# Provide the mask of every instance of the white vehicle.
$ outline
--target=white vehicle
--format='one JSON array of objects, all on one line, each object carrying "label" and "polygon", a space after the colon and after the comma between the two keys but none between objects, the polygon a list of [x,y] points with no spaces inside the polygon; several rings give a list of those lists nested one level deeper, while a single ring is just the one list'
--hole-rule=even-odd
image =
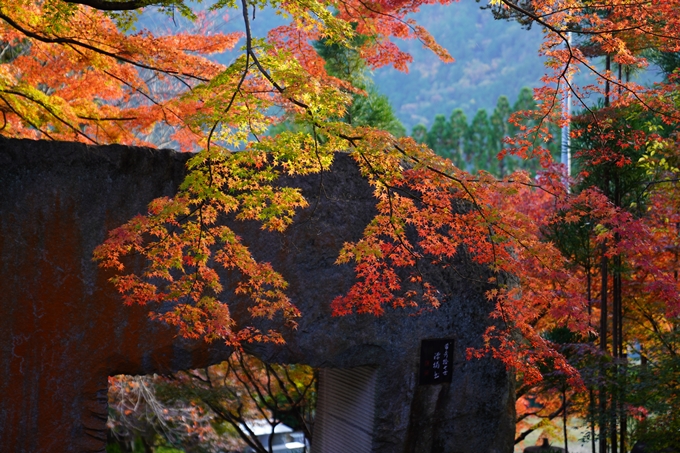
[{"label": "white vehicle", "polygon": [[[270,436],[273,436],[271,453],[307,453],[311,450],[309,443],[305,437],[303,432],[294,430],[285,424],[277,424],[273,429],[267,420],[257,420],[252,422],[247,422],[247,428],[241,427],[244,432],[250,430],[265,449],[269,448]],[[243,453],[255,453],[254,449],[247,447]]]}]

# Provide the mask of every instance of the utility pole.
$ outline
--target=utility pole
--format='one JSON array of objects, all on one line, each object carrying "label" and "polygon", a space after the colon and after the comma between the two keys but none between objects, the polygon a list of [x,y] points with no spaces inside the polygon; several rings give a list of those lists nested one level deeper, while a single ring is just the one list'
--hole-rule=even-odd
[{"label": "utility pole", "polygon": [[[566,92],[563,98],[563,116],[566,120],[566,121],[562,128],[561,143],[561,162],[565,167],[565,184],[571,176],[571,164],[570,141],[571,100],[572,92],[571,93],[570,83],[567,83]],[[567,32],[567,50],[571,52],[572,32]],[[567,82],[570,82],[570,78],[567,67],[567,72],[565,75]]]}]

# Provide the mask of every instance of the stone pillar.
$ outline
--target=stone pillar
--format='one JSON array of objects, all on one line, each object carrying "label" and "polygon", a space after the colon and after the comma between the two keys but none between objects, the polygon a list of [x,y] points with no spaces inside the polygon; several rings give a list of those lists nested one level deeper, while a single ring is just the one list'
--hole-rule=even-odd
[{"label": "stone pillar", "polygon": [[371,366],[346,369],[338,369],[322,368],[319,373],[318,395],[315,420],[314,425],[312,453],[344,453],[350,451],[354,453],[371,453],[372,447],[376,400],[375,396],[377,375],[376,368]]},{"label": "stone pillar", "polygon": [[[173,194],[183,177],[187,156],[170,151],[115,146],[91,147],[83,144],[0,139],[0,378],[0,443],[2,451],[64,453],[104,450],[107,376],[118,374],[143,374],[201,367],[224,360],[230,352],[224,346],[178,340],[174,330],[148,319],[146,307],[125,307],[107,280],[112,275],[99,269],[91,260],[93,249],[104,240],[108,231],[147,209],[145,205],[155,197]],[[331,317],[330,301],[347,291],[355,279],[351,266],[334,264],[343,243],[358,239],[375,213],[375,198],[350,157],[342,155],[322,178],[318,175],[283,179],[281,183],[300,187],[310,203],[285,234],[263,232],[255,222],[229,223],[248,245],[256,259],[270,262],[289,282],[288,295],[303,314],[296,331],[281,325],[279,320],[257,322],[258,328],[278,328],[286,338],[286,345],[253,345],[250,350],[264,360],[282,363],[303,363],[322,368],[348,369],[367,366],[375,368],[375,407],[371,449],[377,453],[435,452],[440,453],[511,453],[515,426],[513,380],[500,363],[490,359],[465,361],[465,349],[481,345],[481,336],[489,322],[490,306],[484,296],[485,269],[472,265],[463,254],[452,261],[447,269],[423,266],[422,271],[447,295],[440,308],[417,315],[407,310],[388,310],[384,316],[359,315]],[[417,380],[420,340],[427,338],[452,338],[455,342],[452,383],[419,387]],[[236,285],[229,273],[223,273],[224,299],[241,322],[247,322],[247,302],[228,292]]]}]

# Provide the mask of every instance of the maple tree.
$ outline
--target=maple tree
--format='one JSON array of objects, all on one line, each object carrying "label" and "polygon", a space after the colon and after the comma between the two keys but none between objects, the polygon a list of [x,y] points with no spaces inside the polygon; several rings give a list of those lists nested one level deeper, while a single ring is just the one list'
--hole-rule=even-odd
[{"label": "maple tree", "polygon": [[[580,252],[572,256],[572,261],[580,262],[586,277],[584,291],[587,295],[589,311],[600,318],[592,323],[599,336],[599,347],[612,362],[611,367],[601,367],[597,374],[597,410],[594,406],[594,387],[590,391],[590,413],[596,417],[600,450],[626,451],[629,414],[640,415],[640,407],[633,407],[629,394],[636,365],[628,362],[627,352],[644,355],[640,350],[642,343],[667,350],[673,343],[659,344],[660,337],[671,337],[676,328],[677,274],[667,260],[658,261],[674,248],[660,223],[669,222],[673,214],[662,204],[671,204],[678,170],[671,163],[677,154],[675,126],[677,120],[672,93],[677,91],[675,76],[671,74],[664,82],[650,87],[640,87],[628,80],[631,69],[646,66],[644,48],[667,55],[677,52],[677,6],[671,2],[647,3],[610,3],[595,5],[566,2],[558,8],[540,8],[535,2],[525,2],[520,5],[505,4],[510,9],[495,8],[499,15],[522,17],[526,22],[541,23],[549,32],[543,50],[551,57],[556,71],[551,79],[555,85],[539,91],[545,116],[550,116],[549,106],[555,106],[554,97],[560,88],[572,90],[583,111],[582,129],[576,131],[585,149],[581,150],[581,187],[596,188],[605,203],[614,209],[611,216],[586,216],[574,225],[582,225]],[[575,87],[566,63],[598,73],[598,86]],[[586,102],[588,93],[600,93],[604,109],[600,111]],[[662,420],[675,410],[667,407],[652,416],[650,420]],[[590,58],[604,56],[604,71],[597,68]],[[576,45],[571,45],[566,32],[572,32],[577,38]],[[607,389],[602,380],[612,381],[612,386]],[[644,439],[646,434],[638,430],[637,438]],[[665,362],[657,357],[654,368]],[[637,422],[636,431],[646,424]]]},{"label": "maple tree", "polygon": [[[335,314],[368,313],[379,315],[389,308],[438,306],[449,297],[417,271],[421,261],[444,265],[460,252],[492,270],[488,298],[494,307],[482,349],[468,351],[471,358],[489,354],[507,363],[527,386],[540,381],[546,362],[570,384],[583,383],[576,368],[544,333],[559,327],[588,336],[598,334],[603,353],[608,353],[608,332],[612,332],[612,356],[623,358],[623,283],[644,308],[656,307],[641,325],[657,324],[654,339],[630,326],[629,343],[638,338],[655,346],[677,326],[676,232],[669,228],[677,215],[675,132],[662,134],[655,128],[672,126],[677,120],[677,76],[648,88],[627,80],[623,67],[645,67],[644,48],[677,53],[680,6],[675,1],[651,2],[491,1],[494,10],[546,29],[542,50],[552,71],[535,94],[538,109],[509,117],[517,133],[506,141],[501,153],[540,159],[544,171],[534,178],[521,171],[497,179],[484,171],[472,176],[410,138],[343,120],[355,95],[366,94],[363,88],[330,72],[312,43],[320,41],[353,51],[370,69],[390,64],[405,71],[410,58],[395,45],[392,38],[416,38],[447,62],[452,57],[407,15],[431,1],[216,1],[213,7],[237,10],[243,31],[224,35],[201,30],[202,13],[197,15],[197,33],[159,34],[129,31],[136,10],[153,5],[194,18],[191,8],[182,1],[20,0],[0,5],[2,54],[0,68],[0,106],[3,136],[147,145],[155,127],[170,127],[174,144],[183,151],[201,150],[188,162],[189,174],[175,197],[154,200],[147,216],[139,216],[114,231],[95,254],[102,264],[120,272],[113,280],[127,304],[175,301],[174,311],[153,313],[188,337],[233,343],[257,340],[282,341],[280,333],[235,324],[221,295],[223,288],[213,263],[241,275],[236,291],[250,298],[252,316],[279,317],[292,324],[300,314],[287,297],[285,279],[268,263],[256,262],[235,232],[216,221],[223,213],[260,221],[264,228],[281,232],[306,203],[298,190],[272,185],[280,173],[305,174],[329,169],[335,153],[349,153],[375,190],[378,213],[358,242],[346,244],[337,261],[355,263],[356,285],[331,303]],[[586,178],[597,168],[643,165],[654,175],[645,183],[649,212],[637,217],[613,193],[596,185],[570,190],[561,168],[553,164],[547,144],[552,138],[552,126],[567,122],[558,102],[569,90],[590,119],[578,134],[593,136],[581,177]],[[568,252],[547,233],[559,226],[587,225],[592,261]],[[261,37],[252,35],[250,10],[269,6],[291,21]],[[618,112],[652,115],[650,125],[621,134]],[[226,68],[205,56],[241,45],[239,56]],[[126,274],[124,256],[139,254],[148,260],[142,275]],[[577,87],[572,76],[580,69],[594,73],[599,83]],[[586,102],[593,92],[606,100],[604,115]],[[301,126],[272,135],[266,133],[284,120]],[[606,55],[606,69],[600,70],[589,56]],[[643,153],[638,163],[625,153],[630,149]],[[601,264],[599,287],[594,277],[596,258]],[[588,39],[571,45],[567,33]],[[615,397],[610,405],[620,408],[622,400]],[[624,264],[635,271],[620,272]]]},{"label": "maple tree", "polygon": [[[672,356],[677,328],[677,274],[675,256],[676,231],[671,223],[675,215],[673,202],[677,171],[669,161],[675,161],[675,124],[662,125],[662,119],[637,104],[593,109],[577,118],[576,158],[581,169],[579,183],[572,187],[582,202],[588,197],[590,206],[565,206],[559,216],[563,218],[548,227],[549,236],[570,259],[570,272],[585,276],[583,290],[587,296],[592,338],[580,345],[597,361],[577,365],[588,389],[575,392],[576,403],[571,409],[589,421],[592,441],[596,441],[595,428],[597,424],[600,451],[605,451],[608,443],[615,450],[625,451],[628,444],[628,426],[633,423],[635,438],[663,447],[678,441],[672,430],[648,430],[648,426],[672,425],[677,408],[672,403],[662,408],[652,399],[644,401],[632,389],[647,388],[646,378],[667,389],[676,388],[674,373],[666,367],[671,363],[657,354],[661,349]],[[547,418],[558,416],[558,400],[544,392],[540,396]],[[521,398],[518,402],[518,414],[541,414],[528,405],[531,401]],[[541,425],[529,426],[523,422],[518,440]],[[595,353],[594,330],[598,332],[599,353]],[[628,355],[638,356],[643,363],[629,362]],[[646,348],[656,352],[652,361]],[[600,208],[592,209],[597,198]],[[575,209],[582,211],[571,219]],[[661,384],[660,375],[669,380]]]}]

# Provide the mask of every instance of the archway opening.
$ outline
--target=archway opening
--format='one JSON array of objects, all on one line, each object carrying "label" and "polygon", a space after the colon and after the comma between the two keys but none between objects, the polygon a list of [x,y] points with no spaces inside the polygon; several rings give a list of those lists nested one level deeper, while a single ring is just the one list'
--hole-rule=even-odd
[{"label": "archway opening", "polygon": [[306,365],[294,364],[270,364],[244,352],[236,351],[226,361],[205,368],[183,371],[166,375],[129,376],[123,375],[109,377],[107,453],[153,452],[164,453],[198,452],[261,453],[310,453],[316,411],[318,371]]}]

